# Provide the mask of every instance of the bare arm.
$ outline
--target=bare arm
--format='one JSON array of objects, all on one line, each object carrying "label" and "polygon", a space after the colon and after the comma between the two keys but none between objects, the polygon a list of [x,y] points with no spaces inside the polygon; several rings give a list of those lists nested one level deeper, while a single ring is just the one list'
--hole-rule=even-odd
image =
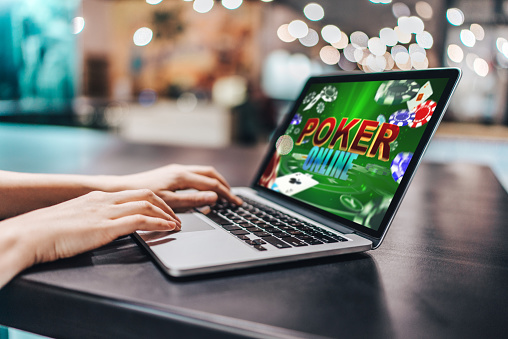
[{"label": "bare arm", "polygon": [[[242,201],[233,195],[227,182],[213,167],[197,166],[170,165],[153,170],[130,175],[118,176],[98,176],[76,175],[18,173],[14,172],[0,171],[0,220],[40,208],[47,207],[94,191],[115,192],[124,190],[143,189],[150,189],[159,196],[174,209],[183,209],[215,203],[219,197],[240,205]],[[178,194],[174,191],[196,188],[197,192]]]},{"label": "bare arm", "polygon": [[0,288],[22,270],[37,263],[46,262],[68,257],[87,251],[106,244],[120,236],[132,233],[137,230],[156,231],[164,231],[179,230],[181,226],[180,221],[162,199],[149,190],[145,189],[108,193],[96,191],[74,199],[49,207],[40,209],[11,218],[0,222]]}]

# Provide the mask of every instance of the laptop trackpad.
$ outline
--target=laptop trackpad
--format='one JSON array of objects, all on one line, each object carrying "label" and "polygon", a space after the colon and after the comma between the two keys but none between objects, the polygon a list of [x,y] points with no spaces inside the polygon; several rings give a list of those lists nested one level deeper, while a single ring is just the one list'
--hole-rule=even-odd
[{"label": "laptop trackpad", "polygon": [[181,219],[182,223],[182,227],[180,232],[192,232],[197,231],[214,230],[214,228],[195,214],[196,213],[181,213],[176,215]]}]

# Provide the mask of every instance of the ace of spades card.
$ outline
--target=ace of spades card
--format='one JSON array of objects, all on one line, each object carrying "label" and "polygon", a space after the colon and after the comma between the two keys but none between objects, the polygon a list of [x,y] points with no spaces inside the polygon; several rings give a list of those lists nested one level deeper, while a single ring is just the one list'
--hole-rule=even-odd
[{"label": "ace of spades card", "polygon": [[280,177],[275,180],[275,184],[278,186],[278,190],[283,194],[291,196],[298,193],[303,191],[318,184],[319,182],[315,180],[309,175],[298,172]]}]

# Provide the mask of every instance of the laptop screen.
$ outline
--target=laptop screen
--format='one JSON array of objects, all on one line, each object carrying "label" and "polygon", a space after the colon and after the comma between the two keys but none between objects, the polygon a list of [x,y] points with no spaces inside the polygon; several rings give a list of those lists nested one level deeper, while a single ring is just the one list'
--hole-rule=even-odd
[{"label": "laptop screen", "polygon": [[[437,78],[412,78],[359,81],[354,76],[344,79],[340,77],[325,77],[308,83],[283,127],[281,134],[277,135],[272,154],[257,179],[257,185],[291,198],[374,231],[379,229],[385,216],[423,137],[430,138],[425,133],[442,96],[449,96],[449,77]],[[443,109],[441,102],[439,109]]]}]

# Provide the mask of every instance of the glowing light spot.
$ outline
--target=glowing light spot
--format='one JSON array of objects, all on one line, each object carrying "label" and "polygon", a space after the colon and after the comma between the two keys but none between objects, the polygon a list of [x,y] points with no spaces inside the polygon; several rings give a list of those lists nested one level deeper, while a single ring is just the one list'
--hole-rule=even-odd
[{"label": "glowing light spot", "polygon": [[392,46],[396,45],[398,41],[398,37],[396,32],[392,29],[387,27],[388,28],[385,28],[381,29],[379,34],[380,38],[386,46]]},{"label": "glowing light spot", "polygon": [[331,46],[324,46],[320,51],[320,57],[323,62],[329,65],[333,65],[338,63],[340,59],[340,52],[335,48]]},{"label": "glowing light spot", "polygon": [[463,13],[460,9],[456,8],[447,9],[446,16],[449,23],[455,26],[459,26],[463,24],[465,18]]},{"label": "glowing light spot", "polygon": [[345,49],[348,44],[348,38],[347,34],[342,31],[341,32],[341,38],[338,42],[334,43],[332,43],[332,46],[338,49]]},{"label": "glowing light spot", "polygon": [[134,44],[138,46],[144,46],[150,43],[153,37],[153,33],[151,29],[146,27],[142,27],[137,30],[134,34],[133,39]]},{"label": "glowing light spot", "polygon": [[306,23],[300,20],[293,20],[288,26],[288,30],[291,35],[296,38],[301,38],[305,37],[308,33],[308,27]]},{"label": "glowing light spot", "polygon": [[409,7],[405,4],[401,2],[396,2],[398,3],[394,3],[392,7],[392,12],[396,18],[398,18],[402,16],[408,16],[410,15],[410,11]]},{"label": "glowing light spot", "polygon": [[304,8],[304,13],[307,18],[312,21],[318,21],[324,18],[324,11],[321,5],[320,5],[316,3],[308,3]]},{"label": "glowing light spot", "polygon": [[282,40],[284,42],[288,42],[288,43],[293,41],[297,39],[291,35],[288,30],[288,24],[284,24],[280,26],[277,31],[277,35],[281,41]]},{"label": "glowing light spot", "polygon": [[146,0],[146,3],[152,5],[156,5],[162,2],[162,0]]},{"label": "glowing light spot", "polygon": [[423,32],[416,35],[416,40],[417,44],[421,46],[423,48],[428,49],[432,48],[433,44],[433,39],[432,35],[428,32],[427,31],[423,31]]},{"label": "glowing light spot", "polygon": [[304,46],[309,47],[315,46],[319,41],[319,34],[313,29],[309,28],[308,34],[304,37],[299,39],[300,43]]},{"label": "glowing light spot", "polygon": [[154,90],[150,89],[145,89],[140,92],[138,99],[139,104],[146,107],[151,106],[157,101],[157,94]]},{"label": "glowing light spot", "polygon": [[415,5],[415,9],[418,15],[424,19],[428,20],[432,18],[433,14],[433,10],[431,6],[427,2],[423,1],[418,1]]},{"label": "glowing light spot", "polygon": [[323,38],[326,42],[332,43],[336,43],[340,41],[342,36],[340,30],[337,26],[333,25],[327,25],[321,30],[321,34]]},{"label": "glowing light spot", "polygon": [[464,55],[463,51],[461,47],[455,44],[450,44],[447,49],[447,54],[449,59],[454,62],[459,63],[463,61]]},{"label": "glowing light spot", "polygon": [[489,66],[487,62],[483,59],[478,57],[478,58],[475,59],[473,63],[473,68],[476,73],[480,76],[484,77],[488,75],[489,71]]},{"label": "glowing light spot", "polygon": [[[383,56],[386,51],[386,46],[381,39],[377,37],[374,37],[368,40],[368,48],[371,53],[376,56]],[[384,65],[383,68],[384,70]]]},{"label": "glowing light spot", "polygon": [[485,35],[485,32],[482,26],[478,24],[471,24],[470,29],[473,33],[476,39],[476,40],[480,41],[484,39]]},{"label": "glowing light spot", "polygon": [[193,8],[196,12],[201,13],[206,13],[210,11],[213,7],[214,3],[214,0],[195,0],[193,4]]},{"label": "glowing light spot", "polygon": [[476,41],[474,34],[470,30],[464,29],[462,29],[460,35],[460,39],[463,44],[468,47],[472,47],[475,45]]},{"label": "glowing light spot", "polygon": [[222,0],[222,4],[226,9],[233,10],[238,8],[242,5],[243,1],[244,0]]},{"label": "glowing light spot", "polygon": [[85,21],[83,17],[76,17],[72,19],[73,34],[78,34],[82,32],[84,28],[85,24]]},{"label": "glowing light spot", "polygon": [[350,37],[351,44],[356,48],[367,48],[369,39],[366,33],[360,31],[356,31],[351,34]]},{"label": "glowing light spot", "polygon": [[394,28],[395,33],[397,34],[398,40],[400,43],[405,44],[409,43],[410,42],[412,37],[411,33],[407,33],[401,30],[398,26]]}]

